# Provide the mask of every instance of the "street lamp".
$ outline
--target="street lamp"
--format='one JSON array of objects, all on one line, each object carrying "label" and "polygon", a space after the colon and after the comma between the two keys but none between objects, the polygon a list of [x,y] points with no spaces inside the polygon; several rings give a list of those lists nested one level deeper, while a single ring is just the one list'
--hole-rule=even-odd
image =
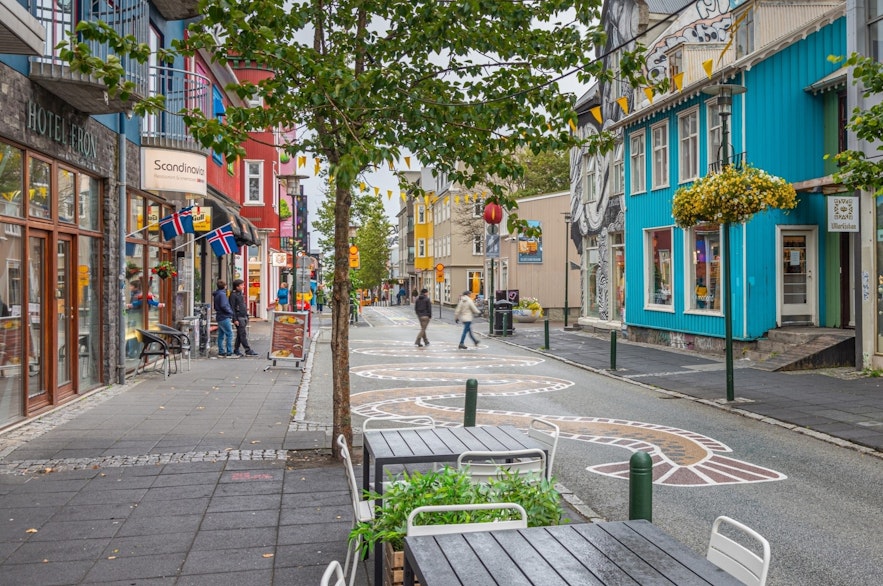
[{"label": "street lamp", "polygon": [[565,212],[563,215],[566,226],[565,235],[565,263],[564,286],[565,293],[564,302],[564,328],[568,328],[568,318],[569,308],[568,304],[569,290],[568,282],[569,270],[569,253],[570,225],[572,220],[572,216],[570,212]]},{"label": "street lamp", "polygon": [[[733,347],[731,277],[730,228],[729,222],[724,222],[723,227],[723,252],[722,261],[724,304],[723,305],[725,328],[726,393],[727,401],[734,401]],[[703,93],[716,97],[715,101],[721,121],[721,146],[719,162],[721,169],[725,166],[730,164],[729,145],[729,119],[732,113],[732,96],[743,93],[747,90],[744,86],[733,84],[714,84],[702,89]]]},{"label": "street lamp", "polygon": [[291,241],[293,265],[291,273],[293,277],[294,298],[293,307],[297,308],[298,258],[297,238],[295,236],[295,228],[297,225],[297,198],[301,193],[300,180],[310,177],[306,175],[292,174],[288,175],[277,175],[278,179],[283,182],[286,190],[286,194],[291,197],[291,212],[292,234]]}]

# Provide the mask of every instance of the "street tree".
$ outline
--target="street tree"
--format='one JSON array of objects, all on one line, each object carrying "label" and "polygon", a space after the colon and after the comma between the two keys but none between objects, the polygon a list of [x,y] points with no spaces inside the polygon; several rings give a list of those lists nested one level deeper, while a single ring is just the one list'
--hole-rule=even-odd
[{"label": "street tree", "polygon": [[[328,169],[334,200],[334,271],[332,305],[333,399],[333,435],[343,434],[351,441],[347,295],[349,289],[348,238],[354,186],[366,170],[397,163],[405,152],[468,189],[493,177],[486,197],[510,210],[510,230],[526,229],[526,223],[517,217],[517,203],[501,185],[523,175],[523,167],[513,155],[522,146],[537,152],[569,149],[578,145],[573,95],[560,92],[556,82],[563,74],[573,74],[584,84],[605,74],[593,54],[606,40],[599,18],[602,0],[553,0],[440,2],[436,0],[304,0],[202,0],[202,18],[188,25],[187,35],[156,55],[158,63],[203,52],[222,64],[243,60],[275,73],[257,83],[243,82],[227,86],[247,103],[243,106],[227,105],[224,118],[193,109],[182,112],[191,134],[204,146],[229,158],[243,155],[248,132],[270,128],[297,129],[297,142],[281,145],[287,155],[312,154]],[[131,99],[133,86],[125,81],[122,56],[147,62],[151,49],[131,36],[122,37],[102,22],[79,22],[76,35],[61,53],[74,70],[101,78],[120,99]],[[618,78],[636,87],[647,84],[640,54],[620,51]],[[113,55],[104,62],[89,53],[88,39],[108,44]],[[140,116],[163,107],[162,95],[132,105]],[[593,135],[589,147],[611,143],[602,135]]]}]

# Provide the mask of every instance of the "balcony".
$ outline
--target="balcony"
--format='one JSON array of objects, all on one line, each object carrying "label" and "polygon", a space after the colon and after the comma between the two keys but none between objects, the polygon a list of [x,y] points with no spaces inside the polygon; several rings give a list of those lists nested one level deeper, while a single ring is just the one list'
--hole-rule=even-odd
[{"label": "balcony", "polygon": [[153,0],[153,4],[165,19],[171,21],[189,19],[199,15],[198,4],[198,0]]},{"label": "balcony", "polygon": [[28,11],[15,0],[0,0],[0,53],[26,55],[41,55],[45,43],[46,31],[43,27]]},{"label": "balcony", "polygon": [[206,112],[211,112],[212,87],[209,79],[199,74],[175,68],[152,66],[149,70],[149,94],[152,96],[160,94],[166,97],[165,111],[143,118],[141,134],[143,146],[189,151],[208,155],[208,150],[203,147],[190,135],[180,111],[187,109],[196,109]]},{"label": "balcony", "polygon": [[[130,34],[144,42],[148,41],[149,13],[148,3],[143,0],[119,0],[111,4],[101,1],[76,4],[71,0],[37,0],[31,6],[32,16],[47,30],[42,54],[30,58],[30,79],[80,111],[91,114],[105,114],[122,112],[131,109],[132,103],[146,96],[148,91],[148,66],[129,59],[121,59],[125,73],[125,80],[135,82],[136,89],[127,101],[109,95],[105,84],[97,78],[74,71],[58,55],[57,45],[67,39],[69,32],[73,31],[78,21],[71,10],[76,6],[83,12],[81,19],[87,21],[103,21],[121,34]],[[92,55],[105,60],[112,54],[108,46],[95,42],[88,42]]]},{"label": "balcony", "polygon": [[708,164],[708,173],[716,173],[722,170],[723,167],[730,165],[740,169],[746,164],[747,155],[746,151],[745,152],[737,153],[729,157],[727,161],[718,161]]}]

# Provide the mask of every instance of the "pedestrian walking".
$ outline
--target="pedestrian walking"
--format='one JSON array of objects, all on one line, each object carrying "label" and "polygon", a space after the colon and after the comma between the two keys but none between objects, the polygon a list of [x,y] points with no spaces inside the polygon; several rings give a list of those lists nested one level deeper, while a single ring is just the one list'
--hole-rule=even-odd
[{"label": "pedestrian walking", "polygon": [[276,305],[276,310],[281,311],[288,311],[289,297],[289,286],[287,282],[283,282],[277,292]]},{"label": "pedestrian walking", "polygon": [[426,330],[432,315],[432,309],[431,302],[427,294],[428,290],[424,288],[420,291],[420,295],[416,299],[415,304],[415,312],[418,317],[420,324],[420,331],[415,342],[415,346],[422,347],[425,343],[426,347],[430,345],[426,334]]},{"label": "pedestrian walking", "polygon": [[326,294],[323,286],[319,286],[316,293],[316,302],[318,314],[323,312],[323,308],[326,302]]},{"label": "pedestrian walking", "polygon": [[400,286],[396,296],[397,298],[397,305],[401,306],[403,301],[407,296],[406,290],[405,290],[404,286]]},{"label": "pedestrian walking", "polygon": [[250,346],[248,340],[247,328],[249,319],[246,303],[242,292],[244,281],[240,279],[237,279],[232,282],[232,291],[229,300],[233,315],[233,323],[236,327],[236,335],[233,350],[233,354],[241,357],[240,347],[245,350],[244,356],[258,356]]},{"label": "pedestrian walking", "polygon": [[455,323],[463,323],[463,328],[458,349],[467,349],[464,343],[467,335],[468,334],[476,347],[480,344],[472,332],[471,327],[472,322],[475,316],[479,315],[480,311],[471,298],[472,292],[468,290],[463,292],[454,313]]},{"label": "pedestrian walking", "polygon": [[218,280],[216,289],[213,295],[213,306],[218,327],[217,339],[218,351],[218,357],[236,357],[233,353],[233,328],[232,330],[233,313],[226,290],[226,282],[222,280]]}]

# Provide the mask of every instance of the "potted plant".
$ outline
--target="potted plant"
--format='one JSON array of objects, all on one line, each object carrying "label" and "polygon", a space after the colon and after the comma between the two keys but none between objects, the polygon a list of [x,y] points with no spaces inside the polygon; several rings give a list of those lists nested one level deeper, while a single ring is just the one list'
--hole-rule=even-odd
[{"label": "potted plant", "polygon": [[532,297],[521,297],[517,305],[513,306],[512,314],[515,322],[526,323],[532,323],[542,315],[542,306],[536,298]]},{"label": "potted plant", "polygon": [[[361,538],[360,553],[366,553],[382,542],[385,550],[375,555],[384,555],[384,566],[388,579],[385,583],[394,584],[402,582],[403,551],[408,515],[418,506],[512,502],[520,504],[527,512],[529,526],[547,526],[561,524],[563,513],[559,493],[555,490],[553,481],[531,475],[521,475],[504,471],[499,479],[492,479],[488,484],[474,484],[465,471],[445,466],[437,471],[405,473],[388,487],[382,495],[366,490],[367,499],[382,500],[382,505],[376,508],[374,521],[357,524],[350,534],[350,540]],[[484,511],[437,513],[419,520],[421,524],[445,524],[463,522],[474,522],[500,518],[501,511]]]},{"label": "potted plant", "polygon": [[175,265],[169,261],[160,261],[151,269],[151,273],[157,275],[159,278],[164,279],[177,276],[177,271]]}]

